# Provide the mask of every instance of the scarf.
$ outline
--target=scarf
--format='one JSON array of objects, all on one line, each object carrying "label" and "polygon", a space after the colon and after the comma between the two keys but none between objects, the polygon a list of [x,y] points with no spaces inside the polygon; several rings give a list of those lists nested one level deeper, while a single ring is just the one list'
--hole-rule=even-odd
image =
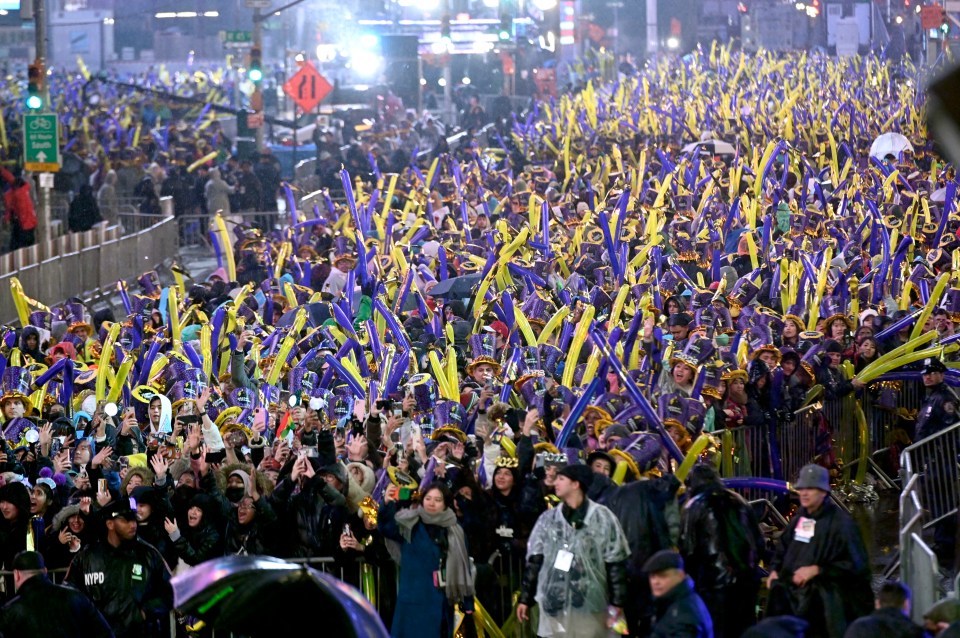
[{"label": "scarf", "polygon": [[406,542],[410,542],[415,525],[420,522],[429,525],[435,525],[446,529],[448,545],[444,563],[445,567],[445,591],[448,601],[452,604],[456,604],[465,598],[474,596],[475,590],[474,585],[475,569],[467,551],[463,531],[457,521],[456,515],[450,508],[436,514],[430,514],[420,507],[398,511],[395,520],[401,535]]}]

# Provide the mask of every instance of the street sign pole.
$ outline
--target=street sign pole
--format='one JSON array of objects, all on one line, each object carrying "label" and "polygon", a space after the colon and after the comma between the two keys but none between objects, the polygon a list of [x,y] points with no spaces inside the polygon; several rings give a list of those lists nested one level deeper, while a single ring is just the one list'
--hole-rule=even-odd
[{"label": "street sign pole", "polygon": [[[254,8],[253,27],[253,47],[262,50],[262,23],[261,8]],[[254,92],[250,102],[255,106],[255,112],[263,114],[263,103],[261,87],[262,81],[255,83]],[[263,148],[264,138],[263,125],[255,129],[255,152],[260,153]]]},{"label": "street sign pole", "polygon": [[[36,58],[45,74],[45,60],[47,52],[47,32],[45,0],[32,0],[35,20]],[[43,251],[51,238],[50,219],[50,200],[49,187],[40,187],[37,191],[37,196],[39,212],[37,223],[38,229],[38,243]],[[49,110],[49,88],[45,78],[43,78],[42,89],[44,110]],[[55,143],[59,145],[59,139]],[[48,256],[42,253],[44,258]]]}]

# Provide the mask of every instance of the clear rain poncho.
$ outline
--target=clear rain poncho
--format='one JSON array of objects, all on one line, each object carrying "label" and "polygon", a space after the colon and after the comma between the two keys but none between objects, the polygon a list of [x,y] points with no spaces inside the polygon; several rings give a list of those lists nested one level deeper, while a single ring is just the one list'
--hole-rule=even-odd
[{"label": "clear rain poncho", "polygon": [[542,555],[544,559],[539,575],[536,598],[540,613],[537,635],[547,638],[554,636],[575,636],[579,638],[603,637],[607,635],[606,622],[608,600],[606,563],[615,563],[627,559],[629,552],[627,541],[613,513],[604,506],[588,501],[588,510],[582,527],[576,530],[565,520],[560,506],[541,514],[529,538],[527,557]]}]

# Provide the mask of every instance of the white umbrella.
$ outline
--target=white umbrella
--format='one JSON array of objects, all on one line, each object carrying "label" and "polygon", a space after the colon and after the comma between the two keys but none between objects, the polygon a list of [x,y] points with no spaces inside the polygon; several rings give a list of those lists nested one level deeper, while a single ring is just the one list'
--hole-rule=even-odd
[{"label": "white umbrella", "polygon": [[900,133],[890,132],[879,135],[873,142],[870,149],[870,156],[881,160],[887,156],[890,155],[899,159],[901,154],[908,151],[913,152],[913,147],[909,140]]},{"label": "white umbrella", "polygon": [[710,139],[689,144],[681,149],[683,153],[690,153],[699,152],[712,155],[733,155],[737,152],[734,146],[724,141],[716,139]]}]

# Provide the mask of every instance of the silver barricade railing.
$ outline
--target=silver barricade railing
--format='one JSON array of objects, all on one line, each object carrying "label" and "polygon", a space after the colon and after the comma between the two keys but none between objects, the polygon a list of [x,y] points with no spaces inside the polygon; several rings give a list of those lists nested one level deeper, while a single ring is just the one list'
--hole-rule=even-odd
[{"label": "silver barricade railing", "polygon": [[797,476],[802,467],[816,460],[816,442],[820,421],[820,404],[816,403],[796,412],[791,420],[778,425],[777,432],[778,443],[781,456],[781,467],[784,480],[791,481]]},{"label": "silver barricade railing", "polygon": [[924,517],[923,528],[927,528],[944,519],[957,514],[960,501],[960,489],[958,489],[958,456],[960,456],[960,422],[935,434],[919,441],[904,449],[901,456],[901,466],[905,485],[917,480],[917,495],[924,511],[930,516]]},{"label": "silver barricade railing", "polygon": [[[906,380],[902,381],[887,381],[871,384],[861,397],[861,404],[870,432],[870,454],[889,447],[891,443],[890,438],[892,432],[899,422],[900,417],[893,408],[893,402],[896,408],[902,408],[908,411],[918,411],[924,399],[924,388],[920,381]],[[885,391],[891,391],[895,393],[890,406],[885,407],[880,405],[881,395]]]},{"label": "silver barricade railing", "polygon": [[712,434],[720,440],[721,448],[721,472],[724,477],[736,477],[769,476],[768,463],[768,455],[764,434],[761,429],[753,426],[737,426],[716,431]]},{"label": "silver barricade railing", "polygon": [[[4,270],[0,275],[0,282],[8,287],[13,276],[19,279],[26,294],[53,306],[69,296],[79,296],[87,300],[97,296],[104,290],[114,290],[117,280],[134,278],[144,271],[159,265],[176,253],[177,228],[174,218],[164,218],[135,234],[113,239],[113,233],[101,232],[76,233],[54,239],[48,248],[37,246],[19,250],[4,259]],[[11,294],[0,295],[0,323],[16,323],[19,319]],[[40,255],[51,253],[48,258],[41,260]]]},{"label": "silver barricade railing", "polygon": [[[191,214],[177,217],[180,229],[179,244],[181,248],[189,247],[193,250],[200,250],[211,255],[215,253],[209,235],[210,225],[214,217],[213,215]],[[232,213],[223,217],[231,243],[235,241],[234,228],[239,224],[249,226],[260,225],[266,221],[273,225],[279,224],[283,227],[289,226],[289,216],[285,213],[279,213],[275,210],[265,212],[250,212]]]},{"label": "silver barricade railing", "polygon": [[915,622],[923,623],[923,614],[938,600],[938,591],[939,567],[936,555],[926,544],[921,537],[923,525],[924,513],[918,494],[920,487],[920,475],[914,474],[906,483],[900,498],[900,529],[899,533],[900,567],[900,580],[909,586],[913,594],[913,606],[912,617]]},{"label": "silver barricade railing", "polygon": [[[515,613],[515,606],[519,597],[524,562],[524,557],[505,555],[498,550],[491,557],[488,563],[495,581],[492,585],[482,582],[478,570],[477,597],[484,606],[486,612],[498,627],[503,627]],[[531,622],[517,623],[511,625],[513,629],[505,634],[506,638],[533,638],[535,632]]]}]

